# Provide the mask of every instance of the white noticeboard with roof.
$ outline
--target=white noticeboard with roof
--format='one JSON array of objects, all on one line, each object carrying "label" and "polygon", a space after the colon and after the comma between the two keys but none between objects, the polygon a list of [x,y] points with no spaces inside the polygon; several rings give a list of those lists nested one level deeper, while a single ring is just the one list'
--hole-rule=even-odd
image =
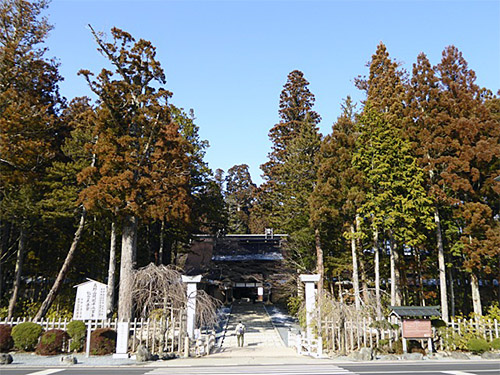
[{"label": "white noticeboard with roof", "polygon": [[101,320],[106,319],[106,310],[107,284],[102,283],[88,278],[86,282],[76,285],[77,290],[74,309],[73,320]]}]

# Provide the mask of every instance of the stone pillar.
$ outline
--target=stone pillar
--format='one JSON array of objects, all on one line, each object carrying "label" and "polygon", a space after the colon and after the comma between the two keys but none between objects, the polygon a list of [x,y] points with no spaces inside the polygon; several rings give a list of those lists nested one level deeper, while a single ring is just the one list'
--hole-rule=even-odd
[{"label": "stone pillar", "polygon": [[196,313],[196,305],[197,285],[201,280],[201,275],[193,276],[186,276],[182,275],[182,281],[187,284],[187,333],[191,340],[194,336],[194,329]]},{"label": "stone pillar", "polygon": [[130,331],[130,327],[129,322],[117,322],[117,337],[115,354],[113,354],[113,358],[118,358],[120,359],[129,358],[128,351],[128,343]]},{"label": "stone pillar", "polygon": [[300,279],[305,285],[305,293],[306,315],[306,322],[307,326],[306,333],[306,339],[313,339],[312,326],[312,322],[316,305],[316,301],[315,284],[320,280],[320,275],[313,274],[309,275],[305,274],[300,275]]}]

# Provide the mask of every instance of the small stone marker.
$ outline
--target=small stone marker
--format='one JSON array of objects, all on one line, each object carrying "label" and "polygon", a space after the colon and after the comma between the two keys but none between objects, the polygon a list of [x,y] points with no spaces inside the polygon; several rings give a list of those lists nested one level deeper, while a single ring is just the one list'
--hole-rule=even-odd
[{"label": "small stone marker", "polygon": [[129,322],[117,322],[117,335],[116,348],[116,352],[113,356],[113,358],[129,358],[128,351],[128,342],[130,329],[129,326]]}]

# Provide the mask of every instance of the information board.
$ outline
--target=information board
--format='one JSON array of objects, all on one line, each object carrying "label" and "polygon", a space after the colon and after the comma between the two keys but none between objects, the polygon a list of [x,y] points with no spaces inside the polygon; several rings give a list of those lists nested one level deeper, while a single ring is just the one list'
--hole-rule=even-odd
[{"label": "information board", "polygon": [[411,320],[403,320],[403,338],[412,338],[416,339],[421,338],[431,338],[432,336],[431,320],[413,319]]},{"label": "information board", "polygon": [[88,278],[88,281],[76,286],[77,290],[74,309],[73,320],[101,320],[106,319],[106,309],[107,285]]}]

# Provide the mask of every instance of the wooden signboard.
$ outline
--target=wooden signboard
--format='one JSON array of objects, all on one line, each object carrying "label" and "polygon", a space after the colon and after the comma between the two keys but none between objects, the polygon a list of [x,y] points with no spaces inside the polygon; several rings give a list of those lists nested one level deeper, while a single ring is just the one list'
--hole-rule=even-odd
[{"label": "wooden signboard", "polygon": [[88,278],[88,281],[76,286],[77,290],[74,311],[73,319],[78,320],[99,320],[106,319],[106,299],[107,285]]},{"label": "wooden signboard", "polygon": [[413,319],[411,320],[403,320],[403,338],[411,338],[416,339],[431,338],[432,334],[431,321],[429,320]]}]

